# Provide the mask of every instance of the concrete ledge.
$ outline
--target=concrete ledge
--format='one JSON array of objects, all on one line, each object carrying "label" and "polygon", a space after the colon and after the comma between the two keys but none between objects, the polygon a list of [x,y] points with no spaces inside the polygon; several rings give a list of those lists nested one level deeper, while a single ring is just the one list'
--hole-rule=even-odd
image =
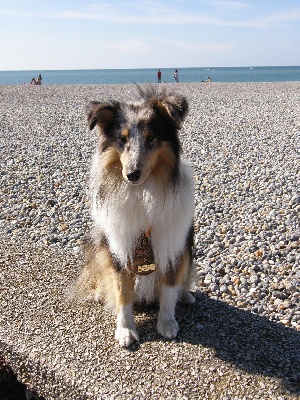
[{"label": "concrete ledge", "polygon": [[294,330],[272,322],[264,318],[211,299],[202,293],[196,293],[197,300],[194,306],[178,305],[177,314],[180,330],[179,337],[172,341],[163,340],[156,331],[157,306],[140,307],[136,311],[136,319],[141,341],[128,350],[120,349],[114,338],[114,317],[100,305],[95,303],[67,304],[64,299],[66,289],[82,267],[81,255],[50,247],[39,247],[25,242],[16,244],[10,236],[2,235],[0,239],[0,351],[7,365],[27,387],[48,399],[140,399],[144,398],[159,399],[219,399],[232,398],[291,399],[300,394],[300,333]]}]

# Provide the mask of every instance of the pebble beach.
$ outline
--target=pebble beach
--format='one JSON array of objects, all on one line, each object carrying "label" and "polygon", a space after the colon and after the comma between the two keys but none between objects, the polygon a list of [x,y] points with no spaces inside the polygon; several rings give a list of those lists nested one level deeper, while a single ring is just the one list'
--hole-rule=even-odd
[{"label": "pebble beach", "polygon": [[[231,83],[161,84],[169,90],[184,94],[189,101],[190,111],[180,133],[184,157],[189,159],[194,169],[195,195],[195,241],[194,258],[196,269],[195,283],[192,288],[194,292],[265,319],[297,334],[299,346],[300,324],[300,82],[286,82],[282,83]],[[9,252],[17,251],[19,244],[66,254],[66,258],[81,258],[80,242],[92,223],[89,214],[88,175],[91,158],[96,144],[96,133],[88,130],[85,118],[85,106],[89,101],[115,99],[121,101],[138,100],[135,85],[57,85],[39,86],[0,86],[0,233],[2,249],[6,249],[5,243],[10,243]],[[300,388],[299,362],[300,346],[296,351],[293,381],[294,393]],[[284,399],[275,390],[268,396],[258,398]],[[205,328],[205,320],[195,327],[200,331]]]}]

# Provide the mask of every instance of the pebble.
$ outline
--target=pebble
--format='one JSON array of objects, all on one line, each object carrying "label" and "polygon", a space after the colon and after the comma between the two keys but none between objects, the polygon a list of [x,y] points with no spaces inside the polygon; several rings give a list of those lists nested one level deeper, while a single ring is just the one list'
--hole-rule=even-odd
[{"label": "pebble", "polygon": [[[286,83],[194,84],[166,85],[167,89],[174,90],[188,96],[190,112],[180,133],[184,155],[193,164],[195,185],[195,261],[197,276],[194,288],[234,306],[261,314],[272,320],[300,331],[300,220],[300,165],[299,161],[300,143],[300,124],[299,81]],[[7,234],[16,239],[26,237],[37,244],[62,248],[75,253],[79,251],[82,238],[91,226],[87,191],[90,160],[96,144],[96,134],[88,130],[85,118],[85,105],[92,100],[117,99],[121,101],[137,100],[135,85],[48,85],[36,89],[29,86],[2,86],[0,100],[1,130],[0,153],[0,233]]]}]

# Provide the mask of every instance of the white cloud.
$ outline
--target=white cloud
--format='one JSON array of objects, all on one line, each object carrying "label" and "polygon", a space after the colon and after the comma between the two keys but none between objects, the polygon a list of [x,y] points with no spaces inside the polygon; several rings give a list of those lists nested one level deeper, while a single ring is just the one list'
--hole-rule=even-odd
[{"label": "white cloud", "polygon": [[271,14],[268,16],[262,18],[262,22],[263,21],[267,24],[272,24],[280,22],[293,21],[300,21],[300,8],[293,8],[295,9],[282,10],[282,11],[277,13]]},{"label": "white cloud", "polygon": [[195,46],[199,49],[197,50],[201,50],[213,53],[217,53],[226,52],[230,50],[234,47],[234,44],[232,43],[199,43]]},{"label": "white cloud", "polygon": [[148,53],[150,49],[148,45],[141,41],[137,40],[132,40],[128,39],[130,40],[126,40],[109,44],[106,45],[106,47],[114,49],[123,53],[141,53],[146,54]]},{"label": "white cloud", "polygon": [[238,10],[248,8],[250,7],[250,4],[244,2],[234,1],[229,1],[223,0],[225,1],[219,0],[221,1],[214,1],[209,3],[218,8],[225,9]]},{"label": "white cloud", "polygon": [[[279,12],[275,13],[270,12],[269,14],[261,16],[249,17],[241,19],[236,18],[232,19],[224,17],[220,18],[208,13],[196,12],[187,12],[183,9],[146,0],[145,1],[134,3],[119,3],[117,6],[113,4],[104,2],[94,4],[82,11],[67,10],[50,12],[35,10],[29,11],[18,9],[17,10],[11,9],[0,8],[0,15],[5,16],[32,18],[67,19],[96,21],[113,24],[136,24],[159,25],[183,25],[187,24],[211,26],[266,28],[288,21],[300,21],[300,8],[288,9],[283,9]],[[239,10],[251,7],[249,3],[237,1],[217,0],[208,4],[228,10]]]},{"label": "white cloud", "polygon": [[164,45],[166,44],[170,47],[179,48],[186,51],[190,53],[195,53],[199,51],[203,51],[211,53],[215,53],[226,52],[230,50],[234,47],[234,43],[222,43],[200,42],[189,42],[177,40],[155,39],[154,38],[155,41],[160,43]]}]

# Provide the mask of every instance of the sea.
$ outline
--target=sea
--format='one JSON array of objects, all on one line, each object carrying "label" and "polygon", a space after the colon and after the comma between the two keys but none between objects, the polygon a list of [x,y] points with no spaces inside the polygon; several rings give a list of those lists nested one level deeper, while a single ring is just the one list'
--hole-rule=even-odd
[{"label": "sea", "polygon": [[[0,71],[0,85],[16,85],[27,84],[34,78],[41,74],[43,79],[42,85],[87,84],[111,84],[152,83],[157,82],[157,69],[153,68],[146,68],[144,69],[98,69],[76,70],[64,70]],[[275,82],[300,81],[300,66],[276,66],[250,67],[220,67],[178,68],[179,82],[185,83],[204,82],[210,77],[212,82]],[[160,68],[162,73],[162,82],[174,82],[174,69],[170,68]]]}]

